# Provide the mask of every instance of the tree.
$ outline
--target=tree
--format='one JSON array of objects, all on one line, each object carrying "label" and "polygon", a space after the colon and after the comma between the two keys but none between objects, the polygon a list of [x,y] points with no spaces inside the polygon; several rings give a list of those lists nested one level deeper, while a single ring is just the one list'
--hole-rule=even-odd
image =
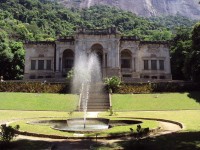
[{"label": "tree", "polygon": [[9,41],[7,35],[4,31],[1,31],[0,34],[0,71],[0,76],[3,76],[5,80],[6,79],[21,79],[23,74],[24,64],[24,57],[25,53],[24,52],[23,43],[19,42]]},{"label": "tree", "polygon": [[24,65],[25,57],[24,59],[25,53],[23,46],[23,43],[21,42],[16,42],[12,41],[14,42],[10,42],[10,47],[13,54],[13,58],[10,69],[12,70],[10,70],[10,74],[9,78],[12,79],[22,79],[23,77],[24,69]]},{"label": "tree", "polygon": [[191,74],[194,81],[196,81],[200,82],[200,77],[199,79],[200,71],[200,22],[196,24],[192,32],[192,48],[193,50],[191,54]]},{"label": "tree", "polygon": [[5,78],[3,79],[8,79],[9,77],[9,65],[11,64],[13,57],[13,56],[12,52],[9,46],[9,43],[7,35],[5,32],[6,31],[1,30],[0,33],[0,69],[1,67],[0,72],[0,76],[2,76]]},{"label": "tree", "polygon": [[174,80],[190,80],[190,66],[190,60],[191,60],[190,56],[192,43],[191,38],[191,30],[193,29],[187,28],[177,28],[176,35],[173,39],[172,43],[171,44],[171,48],[170,52],[171,56],[171,65],[172,75]]}]

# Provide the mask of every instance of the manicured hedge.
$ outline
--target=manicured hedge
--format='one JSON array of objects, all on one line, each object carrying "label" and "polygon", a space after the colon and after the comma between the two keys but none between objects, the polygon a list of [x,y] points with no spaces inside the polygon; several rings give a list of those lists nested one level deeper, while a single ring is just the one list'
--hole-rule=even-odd
[{"label": "manicured hedge", "polygon": [[130,84],[132,85],[128,84],[124,84],[122,85],[115,91],[113,92],[116,93],[122,94],[137,93],[151,93],[152,91],[152,89],[150,85],[148,84]]},{"label": "manicured hedge", "polygon": [[137,93],[149,93],[172,92],[185,92],[196,91],[200,91],[200,85],[196,83],[188,82],[164,82],[160,83],[142,83],[128,84],[124,84],[119,87],[114,93],[122,94]]},{"label": "manicured hedge", "polygon": [[200,91],[200,84],[191,82],[171,82],[167,83],[153,83],[152,86],[152,91],[155,92],[187,92],[196,91]]},{"label": "manicured hedge", "polygon": [[35,93],[70,93],[70,84],[68,83],[51,83],[33,82],[0,82],[0,92],[18,92]]},{"label": "manicured hedge", "polygon": [[[138,93],[138,94],[142,93],[171,92],[185,92],[196,91],[200,91],[200,85],[196,83],[188,82],[165,82],[167,83],[161,82],[163,83],[141,83],[127,84],[123,84],[116,90],[112,92],[120,94]],[[0,92],[17,92],[36,93],[70,93],[71,91],[70,87],[70,83],[52,83],[32,82],[0,82]]]}]

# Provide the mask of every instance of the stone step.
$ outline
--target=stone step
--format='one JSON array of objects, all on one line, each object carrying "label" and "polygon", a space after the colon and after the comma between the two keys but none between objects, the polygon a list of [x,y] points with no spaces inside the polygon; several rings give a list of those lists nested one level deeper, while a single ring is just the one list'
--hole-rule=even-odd
[{"label": "stone step", "polygon": [[109,109],[111,107],[107,106],[88,106],[87,109]]},{"label": "stone step", "polygon": [[110,97],[106,94],[102,94],[92,93],[88,96],[92,98],[92,97],[96,97],[95,98],[97,97],[102,98],[106,98]]},{"label": "stone step", "polygon": [[[102,107],[106,106],[110,106],[110,104],[108,103],[90,103],[86,106],[91,107],[96,106],[94,107],[98,106],[96,107],[101,107],[102,105]],[[80,107],[84,106],[82,105],[81,103]]]},{"label": "stone step", "polygon": [[[100,104],[102,105],[95,104],[91,104],[86,106],[89,108],[90,107],[109,107],[109,105],[107,104]],[[81,109],[82,107],[84,105],[81,105]]]},{"label": "stone step", "polygon": [[[104,109],[106,108],[101,109],[97,109],[96,108],[92,109],[88,109],[87,112],[103,112],[108,111],[109,108],[107,109],[108,108]],[[81,111],[83,111],[82,109]]]},{"label": "stone step", "polygon": [[106,99],[90,99],[89,98],[88,103],[93,102],[93,103],[95,102],[99,103],[97,102],[110,102]]},{"label": "stone step", "polygon": [[[96,109],[94,108],[98,109],[99,108],[103,109],[107,109],[111,106],[107,105],[106,106],[102,105],[90,105],[92,106],[87,106],[88,109]],[[81,105],[81,110],[83,108]]]},{"label": "stone step", "polygon": [[102,102],[100,101],[105,102],[109,102],[109,100],[104,98],[90,98],[89,97],[88,102]]},{"label": "stone step", "polygon": [[88,105],[88,107],[93,106],[109,106],[109,103],[88,103],[87,107]]},{"label": "stone step", "polygon": [[[106,111],[110,108],[109,95],[108,93],[101,93],[103,92],[98,90],[98,86],[94,85],[92,87],[91,85],[89,96],[87,107],[87,111],[91,112],[94,111]],[[81,104],[80,109],[80,111],[83,111],[83,106],[81,102],[80,106]]]},{"label": "stone step", "polygon": [[104,97],[89,97],[89,99],[97,99],[108,100],[110,98],[106,97],[108,98]]}]

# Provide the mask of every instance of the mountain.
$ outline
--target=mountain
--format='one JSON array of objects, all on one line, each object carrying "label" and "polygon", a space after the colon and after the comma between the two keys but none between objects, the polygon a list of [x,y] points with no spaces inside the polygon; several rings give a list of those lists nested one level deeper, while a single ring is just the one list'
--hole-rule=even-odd
[{"label": "mountain", "polygon": [[90,6],[97,5],[104,5],[111,6],[119,8],[123,10],[130,11],[136,14],[136,15],[148,17],[157,16],[178,15],[176,14],[180,15],[185,16],[192,19],[200,19],[200,9],[199,0],[56,0],[60,3],[66,7],[71,8],[89,8]]}]

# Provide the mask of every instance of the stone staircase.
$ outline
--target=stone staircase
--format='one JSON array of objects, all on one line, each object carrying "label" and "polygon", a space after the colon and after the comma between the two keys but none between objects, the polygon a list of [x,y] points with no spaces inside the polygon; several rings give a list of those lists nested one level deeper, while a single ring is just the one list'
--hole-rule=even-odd
[{"label": "stone staircase", "polygon": [[[110,108],[110,104],[109,93],[105,92],[104,90],[102,91],[103,90],[98,90],[98,89],[97,85],[93,85],[90,87],[90,91],[87,107],[87,111],[90,112],[102,111],[106,111]],[[80,96],[80,105],[79,110],[82,111],[83,111],[83,109],[82,100]]]}]

